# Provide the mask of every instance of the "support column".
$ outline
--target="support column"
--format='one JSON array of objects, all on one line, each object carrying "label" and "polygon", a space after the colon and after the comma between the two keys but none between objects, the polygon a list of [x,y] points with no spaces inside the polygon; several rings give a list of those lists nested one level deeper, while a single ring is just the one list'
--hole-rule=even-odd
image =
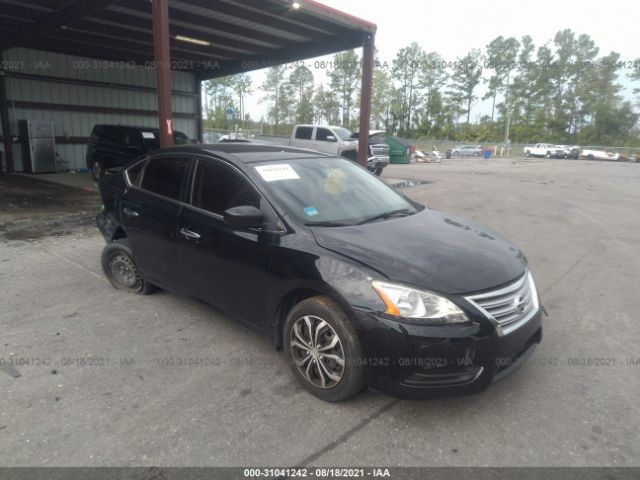
[{"label": "support column", "polygon": [[358,163],[366,168],[368,155],[368,138],[370,127],[371,101],[372,91],[373,64],[374,62],[374,42],[375,34],[369,33],[363,37],[363,49],[361,99],[359,127],[358,154]]},{"label": "support column", "polygon": [[197,138],[199,143],[203,143],[203,134],[202,101],[202,81],[200,78],[199,74],[196,74],[197,104],[196,108],[197,116]]},{"label": "support column", "polygon": [[[6,164],[7,172],[11,172],[14,170],[13,155],[13,147],[11,129],[8,108],[8,104],[6,90],[6,80],[4,72],[0,72],[0,118],[2,125],[2,134],[4,146],[4,155]],[[1,51],[0,53],[0,61],[4,58]],[[2,173],[2,166],[0,163],[0,176]]]},{"label": "support column", "polygon": [[171,62],[169,42],[169,23],[168,0],[152,0],[152,13],[156,82],[158,105],[158,115],[160,135],[160,147],[162,148],[174,145],[173,136],[171,84]]}]

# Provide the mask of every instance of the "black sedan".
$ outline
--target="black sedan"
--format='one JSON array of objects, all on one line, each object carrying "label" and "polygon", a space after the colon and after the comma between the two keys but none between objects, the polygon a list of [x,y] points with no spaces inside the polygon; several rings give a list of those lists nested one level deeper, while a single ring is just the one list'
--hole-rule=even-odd
[{"label": "black sedan", "polygon": [[102,255],[103,270],[114,287],[130,292],[147,294],[156,287],[187,294],[216,306],[272,340],[289,357],[294,374],[308,391],[323,399],[338,402],[367,387],[400,396],[417,398],[435,394],[479,391],[516,369],[530,354],[541,338],[541,309],[534,281],[521,251],[493,231],[457,216],[426,208],[401,195],[361,167],[342,158],[289,147],[241,144],[184,146],[156,151],[104,176],[99,185],[105,206],[96,221],[107,242]]}]

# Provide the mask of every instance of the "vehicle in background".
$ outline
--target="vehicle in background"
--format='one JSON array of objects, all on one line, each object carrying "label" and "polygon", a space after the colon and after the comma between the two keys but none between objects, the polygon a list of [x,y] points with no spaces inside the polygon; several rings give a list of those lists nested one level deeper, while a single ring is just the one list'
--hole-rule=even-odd
[{"label": "vehicle in background", "polygon": [[580,146],[556,145],[557,152],[561,152],[561,156],[556,156],[556,158],[574,159],[578,159],[580,155]]},{"label": "vehicle in background", "polygon": [[[296,147],[309,149],[346,158],[355,162],[357,161],[358,142],[357,138],[353,139],[353,133],[349,130],[345,128],[337,126],[326,126],[306,124],[295,125],[290,136],[289,144]],[[381,156],[376,158],[370,153],[367,168],[371,171],[379,175],[388,163],[388,153],[386,165]],[[381,153],[381,148],[376,150]]]},{"label": "vehicle in background", "polygon": [[430,152],[420,150],[416,150],[415,155],[415,161],[419,163],[431,163],[429,162],[437,163],[441,161],[442,157],[441,153],[437,150],[433,150]]},{"label": "vehicle in background", "polygon": [[[94,126],[88,143],[86,155],[86,166],[90,169],[93,179],[97,182],[106,169],[122,166],[131,160],[150,151],[160,148],[159,139],[159,129],[155,128],[130,126],[98,124]],[[173,130],[174,144],[181,145],[193,143],[183,132]]]},{"label": "vehicle in background", "polygon": [[458,156],[478,156],[478,157],[482,155],[482,150],[481,146],[475,145],[477,146],[469,145],[461,145],[463,146],[454,147],[451,151],[451,157]]},{"label": "vehicle in background", "polygon": [[[542,309],[527,259],[518,247],[497,233],[470,220],[428,208],[404,196],[345,158],[285,146],[232,143],[211,145],[193,145],[161,149],[120,169],[108,170],[99,183],[104,209],[95,219],[107,243],[100,256],[104,274],[115,288],[133,294],[150,293],[155,286],[207,302],[270,339],[274,347],[283,351],[295,377],[308,392],[326,401],[339,401],[356,394],[366,387],[404,397],[417,398],[433,395],[479,392],[517,369],[531,356],[542,335]],[[137,300],[113,297],[113,301],[123,301],[134,317]],[[280,374],[272,367],[265,374]],[[232,372],[241,377],[243,368]]]},{"label": "vehicle in background", "polygon": [[527,146],[523,149],[526,157],[533,157],[556,158],[564,158],[565,152],[563,148],[560,148],[553,144],[543,143],[538,143],[532,146]]},{"label": "vehicle in background", "polygon": [[618,153],[608,150],[603,150],[583,149],[580,153],[580,158],[592,160],[617,160],[621,157]]},{"label": "vehicle in background", "polygon": [[357,158],[357,142],[352,137],[352,132],[345,128],[337,126],[325,126],[306,124],[294,125],[290,138],[289,145],[297,147],[311,149],[321,152],[339,156],[355,161]]},{"label": "vehicle in background", "polygon": [[[378,176],[382,173],[385,167],[388,166],[390,160],[389,155],[389,146],[384,141],[386,130],[369,130],[368,149],[367,168]],[[359,132],[353,132],[351,138],[358,140],[359,136]]]},{"label": "vehicle in background", "polygon": [[221,134],[216,132],[204,132],[203,135],[203,143],[210,144],[217,143],[221,136]]}]

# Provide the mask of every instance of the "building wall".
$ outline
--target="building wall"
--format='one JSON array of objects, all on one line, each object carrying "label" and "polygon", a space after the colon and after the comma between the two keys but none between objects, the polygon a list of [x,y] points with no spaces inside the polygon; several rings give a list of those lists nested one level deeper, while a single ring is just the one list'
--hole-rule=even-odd
[{"label": "building wall", "polygon": [[[6,67],[6,84],[11,130],[13,134],[18,134],[18,120],[53,120],[56,139],[56,151],[71,169],[85,168],[86,140],[95,124],[101,123],[157,127],[157,99],[155,89],[155,74],[154,69],[118,63],[71,56],[22,48],[14,48],[5,52],[3,62]],[[174,116],[174,129],[182,131],[191,138],[197,138],[197,97],[195,76],[187,72],[172,71],[172,101]],[[20,145],[14,143],[14,164],[16,171],[22,170],[22,154]]]}]

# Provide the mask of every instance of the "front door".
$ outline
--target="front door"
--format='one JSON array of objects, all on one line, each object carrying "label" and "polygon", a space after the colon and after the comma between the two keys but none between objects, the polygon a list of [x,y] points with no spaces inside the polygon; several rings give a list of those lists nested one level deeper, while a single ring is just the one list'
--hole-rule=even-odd
[{"label": "front door", "polygon": [[223,219],[224,211],[234,206],[251,205],[261,209],[265,215],[264,229],[274,230],[277,223],[275,215],[265,201],[245,176],[233,167],[221,161],[201,158],[197,160],[190,202],[191,206],[184,206],[179,216],[178,227],[178,250],[181,284],[183,291],[219,307],[228,313],[261,329],[265,327],[269,280],[269,262],[275,248],[272,235],[265,234],[259,229],[241,229],[230,227]]}]

